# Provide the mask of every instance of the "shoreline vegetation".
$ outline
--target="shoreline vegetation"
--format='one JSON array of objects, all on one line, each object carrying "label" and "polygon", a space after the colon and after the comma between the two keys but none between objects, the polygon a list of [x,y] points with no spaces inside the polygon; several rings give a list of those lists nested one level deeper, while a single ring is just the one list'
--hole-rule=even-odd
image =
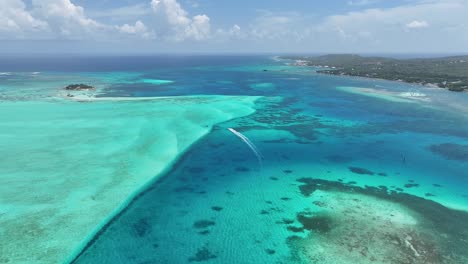
[{"label": "shoreline vegetation", "polygon": [[437,58],[411,59],[399,59],[380,57],[368,57],[352,54],[330,54],[328,55],[312,57],[302,56],[293,56],[281,57],[285,59],[295,60],[295,65],[302,66],[309,66],[321,68],[316,72],[324,74],[353,76],[399,81],[443,88],[453,91],[458,92],[468,91],[468,56],[456,56]]}]

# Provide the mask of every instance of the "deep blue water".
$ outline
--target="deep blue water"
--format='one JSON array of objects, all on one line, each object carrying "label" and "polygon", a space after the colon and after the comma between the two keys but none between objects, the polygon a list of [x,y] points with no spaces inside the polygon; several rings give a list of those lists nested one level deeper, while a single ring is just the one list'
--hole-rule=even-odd
[{"label": "deep blue water", "polygon": [[[414,239],[421,242],[415,247],[425,253],[435,244],[438,254],[425,259],[412,257],[404,245],[395,248],[397,260],[377,259],[375,263],[456,263],[468,257],[450,243],[455,243],[462,248],[467,245],[468,223],[453,219],[451,231],[435,229],[436,218],[432,208],[443,205],[447,215],[454,213],[447,207],[468,209],[468,176],[467,172],[468,120],[466,113],[450,107],[451,102],[467,107],[468,96],[401,83],[357,78],[320,75],[308,68],[284,66],[286,62],[260,56],[155,56],[149,57],[78,57],[44,59],[2,60],[0,70],[19,71],[44,71],[57,74],[68,72],[80,76],[127,73],[138,73],[127,78],[125,82],[114,82],[103,90],[102,97],[113,96],[143,97],[193,95],[261,95],[255,114],[217,125],[210,134],[194,145],[177,163],[173,169],[139,196],[85,247],[74,263],[180,263],[195,262],[218,263],[341,263],[343,259],[360,257],[363,263],[373,263],[372,257],[358,250],[340,251],[341,257],[316,259],[316,248],[306,248],[304,244],[313,243],[317,237],[340,248],[329,235],[339,228],[326,221],[313,220],[309,230],[298,215],[319,214],[310,197],[304,194],[302,178],[323,180],[321,187],[344,193],[358,193],[377,197],[386,201],[396,201],[418,213],[422,224],[411,228]],[[406,103],[390,101],[337,90],[339,86],[371,88],[396,92],[417,92],[426,94],[433,101],[422,103]],[[231,126],[248,136],[264,155],[261,166],[244,143],[228,131]],[[171,84],[157,86],[141,83],[139,79],[158,79],[175,81]],[[389,235],[373,241],[375,245],[389,243]],[[373,187],[381,189],[385,194],[369,194]],[[358,233],[356,243],[363,244]],[[293,230],[302,226],[302,231]],[[443,235],[446,239],[436,240]]]},{"label": "deep blue water", "polygon": [[137,71],[158,70],[172,68],[200,66],[213,66],[254,64],[260,62],[265,62],[269,60],[266,56],[239,55],[226,56],[206,55],[125,55],[120,56],[110,55],[101,55],[103,56],[74,54],[64,55],[26,55],[22,56],[14,55],[8,56],[2,55],[0,62],[0,71],[9,72],[45,71],[66,72],[95,72],[118,71]]}]

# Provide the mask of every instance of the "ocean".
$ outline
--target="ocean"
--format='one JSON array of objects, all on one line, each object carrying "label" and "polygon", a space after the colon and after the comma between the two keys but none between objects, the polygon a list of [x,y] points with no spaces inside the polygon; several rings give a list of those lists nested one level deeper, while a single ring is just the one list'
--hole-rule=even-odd
[{"label": "ocean", "polygon": [[[382,80],[318,74],[313,67],[294,66],[294,62],[271,56],[172,55],[144,56],[68,56],[38,57],[7,57],[0,62],[0,167],[0,233],[5,239],[0,244],[0,263],[331,263],[468,263],[468,94],[451,92],[438,88]],[[62,88],[73,82],[94,85],[98,90],[82,92],[66,91]],[[260,154],[258,156],[245,141],[246,137]],[[237,136],[229,128],[242,133]]]}]

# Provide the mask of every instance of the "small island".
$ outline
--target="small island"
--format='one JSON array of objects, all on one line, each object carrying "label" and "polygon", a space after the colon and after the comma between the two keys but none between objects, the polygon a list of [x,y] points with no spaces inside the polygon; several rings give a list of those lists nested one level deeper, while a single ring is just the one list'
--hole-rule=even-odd
[{"label": "small island", "polygon": [[71,84],[67,86],[66,85],[65,90],[78,91],[84,91],[95,90],[95,87],[89,85],[83,84]]},{"label": "small island", "polygon": [[427,85],[431,85],[457,92],[468,91],[468,56],[456,56],[437,58],[409,59],[400,59],[380,57],[367,57],[351,54],[332,54],[328,55],[312,57],[298,56],[290,56],[282,58],[295,60],[297,65],[306,66],[313,66],[322,68],[316,72],[325,74],[355,76],[371,78],[375,78]]}]

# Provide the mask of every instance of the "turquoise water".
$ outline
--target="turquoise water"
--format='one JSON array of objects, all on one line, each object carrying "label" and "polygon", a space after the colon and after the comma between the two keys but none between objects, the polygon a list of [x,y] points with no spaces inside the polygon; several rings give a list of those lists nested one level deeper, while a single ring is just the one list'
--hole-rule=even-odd
[{"label": "turquoise water", "polygon": [[[191,262],[214,263],[467,263],[468,233],[468,108],[468,96],[438,89],[378,80],[320,75],[305,67],[284,66],[288,62],[259,57],[189,57],[158,65],[145,65],[138,69],[116,69],[88,72],[73,67],[67,72],[52,69],[39,75],[41,79],[27,79],[25,73],[14,75],[20,77],[1,77],[0,86],[4,100],[29,100],[55,95],[58,91],[53,89],[75,78],[98,85],[97,98],[135,98],[165,96],[222,95],[263,96],[255,102],[255,113],[214,125],[210,132],[187,150],[167,173],[149,185],[89,240],[69,254],[73,263],[184,263]],[[247,146],[227,128],[234,128],[249,138],[263,154],[261,164]],[[11,91],[11,87],[23,88],[29,81],[33,90],[26,92]],[[123,111],[140,102],[128,101]],[[135,108],[133,113],[140,114],[143,108]],[[169,123],[164,129],[173,129]]]}]

